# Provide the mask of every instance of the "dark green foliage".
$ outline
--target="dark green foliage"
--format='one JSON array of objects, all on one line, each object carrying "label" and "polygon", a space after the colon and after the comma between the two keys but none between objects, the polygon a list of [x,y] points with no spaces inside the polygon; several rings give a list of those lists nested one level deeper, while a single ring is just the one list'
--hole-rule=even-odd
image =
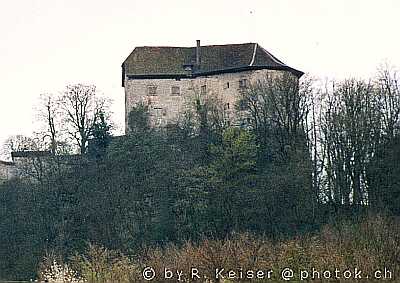
[{"label": "dark green foliage", "polygon": [[396,215],[400,215],[400,138],[396,136],[396,138],[382,146],[375,156],[369,168],[370,194],[371,194],[370,198],[371,204],[377,210],[387,209],[392,213]]},{"label": "dark green foliage", "polygon": [[252,222],[256,229],[264,231],[272,235],[280,234],[293,235],[306,231],[314,225],[315,219],[313,213],[316,204],[312,198],[311,185],[311,167],[306,154],[300,150],[294,152],[290,152],[288,157],[283,161],[277,161],[264,165],[258,177],[258,183],[256,187],[258,190],[258,196],[254,201],[256,208],[254,212],[267,221],[265,223],[257,221],[255,217]]},{"label": "dark green foliage", "polygon": [[[187,241],[195,242],[204,237],[225,239],[235,232],[249,232],[265,235],[270,238],[290,237],[316,229],[325,221],[342,216],[351,217],[363,213],[366,209],[356,209],[333,202],[333,206],[318,202],[312,182],[313,168],[306,137],[307,93],[299,98],[295,96],[298,90],[290,78],[282,77],[282,83],[290,83],[286,89],[274,84],[272,90],[256,89],[241,101],[252,104],[250,125],[240,128],[228,126],[219,106],[209,101],[197,101],[195,114],[179,125],[169,125],[162,129],[151,128],[146,106],[140,104],[130,112],[128,135],[111,139],[109,126],[101,114],[93,129],[93,146],[88,155],[68,156],[52,156],[40,182],[31,180],[6,182],[0,186],[0,279],[33,279],[42,257],[47,253],[54,253],[66,260],[75,253],[83,253],[91,243],[134,256],[144,247],[164,246],[171,243],[181,244]],[[397,138],[384,145],[373,157],[371,163],[366,163],[370,203],[377,209],[385,208],[399,215],[399,161],[400,143]],[[279,118],[277,112],[284,113]],[[363,140],[369,137],[363,134]]]},{"label": "dark green foliage", "polygon": [[[3,250],[1,259],[13,264],[1,263],[2,278],[25,279],[33,276],[41,257],[50,251],[54,251],[65,259],[75,252],[83,251],[89,242],[133,254],[143,245],[161,245],[199,239],[204,235],[222,239],[234,231],[252,231],[272,234],[277,231],[281,233],[296,226],[304,215],[300,204],[295,204],[305,197],[309,173],[298,170],[306,160],[300,157],[290,165],[284,163],[261,167],[257,162],[259,152],[255,137],[250,131],[236,128],[229,128],[223,132],[221,142],[205,140],[210,158],[207,162],[199,160],[196,145],[200,136],[188,136],[178,125],[161,131],[137,127],[129,135],[115,139],[104,149],[105,153],[101,159],[87,159],[83,156],[71,157],[68,167],[53,170],[40,185],[31,183],[6,183],[2,189],[3,216],[0,220]],[[19,250],[21,255],[15,256],[15,250]]]},{"label": "dark green foliage", "polygon": [[148,106],[147,106],[143,104],[139,104],[131,110],[128,115],[128,127],[127,132],[130,133],[144,132],[148,130],[149,130],[150,124],[148,110]]},{"label": "dark green foliage", "polygon": [[93,138],[89,143],[88,152],[89,155],[92,155],[98,158],[104,156],[106,148],[107,148],[111,141],[112,137],[110,131],[111,131],[111,127],[107,122],[105,118],[104,112],[100,112],[98,116],[98,118],[95,122],[93,126],[92,134]]},{"label": "dark green foliage", "polygon": [[0,186],[0,211],[1,215],[0,228],[0,278],[16,279],[17,278],[33,278],[38,267],[43,252],[47,247],[49,235],[46,220],[45,199],[36,186],[18,181],[11,181]]}]

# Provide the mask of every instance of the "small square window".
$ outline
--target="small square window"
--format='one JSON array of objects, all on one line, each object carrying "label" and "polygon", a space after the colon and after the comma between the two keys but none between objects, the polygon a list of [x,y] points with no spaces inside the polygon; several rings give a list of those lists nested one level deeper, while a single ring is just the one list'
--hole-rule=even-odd
[{"label": "small square window", "polygon": [[180,87],[178,86],[172,86],[171,89],[171,94],[174,95],[180,95]]},{"label": "small square window", "polygon": [[248,108],[248,103],[247,105],[246,101],[242,100],[239,100],[237,104],[238,106],[238,110],[243,111],[247,110]]},{"label": "small square window", "polygon": [[153,106],[154,112],[154,116],[159,117],[165,116],[163,115],[164,111],[166,113],[164,109],[162,107],[158,106],[154,107]]},{"label": "small square window", "polygon": [[157,87],[155,86],[148,86],[148,95],[157,95]]},{"label": "small square window", "polygon": [[202,85],[201,88],[201,95],[205,95],[207,91],[206,86],[207,85]]},{"label": "small square window", "polygon": [[247,79],[243,79],[239,80],[239,88],[247,88],[248,84]]}]

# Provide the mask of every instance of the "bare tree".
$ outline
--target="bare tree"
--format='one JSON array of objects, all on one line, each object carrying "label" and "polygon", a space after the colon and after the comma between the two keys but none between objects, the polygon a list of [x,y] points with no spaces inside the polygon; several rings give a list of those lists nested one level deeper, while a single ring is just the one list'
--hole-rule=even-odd
[{"label": "bare tree", "polygon": [[46,152],[47,146],[43,141],[41,137],[37,135],[32,137],[25,136],[21,135],[16,135],[8,138],[3,147],[4,152],[8,152],[8,155],[11,155],[14,162],[17,166],[16,175],[23,178],[27,177],[33,179],[37,181],[42,182],[44,176],[47,169],[47,161],[49,156],[49,152],[47,150]]},{"label": "bare tree", "polygon": [[12,152],[31,151],[35,151],[40,149],[36,138],[36,141],[35,138],[27,136],[21,135],[13,135],[15,136],[10,136],[5,142],[3,145],[3,150],[2,148],[3,153],[8,155]]},{"label": "bare tree", "polygon": [[210,131],[219,136],[223,134],[222,133],[229,125],[230,121],[227,107],[227,103],[224,104],[223,100],[218,96],[208,96],[203,99],[201,97],[197,97],[195,101],[195,108],[198,119],[200,123],[200,127],[206,127]]},{"label": "bare tree", "polygon": [[328,196],[331,202],[338,204],[350,205],[351,204],[368,204],[368,187],[366,175],[367,166],[373,155],[379,142],[381,133],[380,122],[380,112],[378,100],[376,96],[373,84],[359,80],[351,79],[343,82],[334,87],[332,91],[326,93],[323,108],[320,110],[323,111],[321,123],[321,127],[323,140],[322,142],[326,157],[326,167],[327,185],[330,192]]},{"label": "bare tree", "polygon": [[380,106],[382,114],[383,129],[385,137],[390,140],[397,134],[399,130],[400,114],[400,84],[396,70],[387,65],[381,67],[378,71],[377,86],[378,94],[380,102]]},{"label": "bare tree", "polygon": [[300,83],[298,78],[288,72],[278,74],[269,74],[262,79],[252,84],[241,92],[236,108],[240,112],[244,112],[248,114],[244,116],[244,122],[254,129],[259,139],[260,143],[264,146],[271,142],[271,136],[273,136],[281,151],[283,152],[287,146],[294,146],[298,144],[300,140],[305,140],[304,137],[307,121],[306,117],[309,113],[310,107],[311,81],[305,80]]},{"label": "bare tree", "polygon": [[[65,144],[65,141],[63,141],[61,127],[61,115],[60,110],[59,97],[51,94],[42,94],[40,97],[39,104],[37,108],[38,118],[43,126],[43,129],[39,133],[44,142],[48,140],[48,148],[51,152],[54,155],[58,153],[59,145],[61,144]],[[61,148],[65,148],[64,146]]]},{"label": "bare tree", "polygon": [[68,135],[76,144],[79,148],[80,153],[82,154],[86,153],[88,142],[93,132],[94,126],[101,113],[108,115],[108,106],[105,99],[99,97],[96,91],[96,87],[92,85],[74,84],[76,85],[68,85],[62,95],[60,101],[60,105],[62,112],[65,129]]}]

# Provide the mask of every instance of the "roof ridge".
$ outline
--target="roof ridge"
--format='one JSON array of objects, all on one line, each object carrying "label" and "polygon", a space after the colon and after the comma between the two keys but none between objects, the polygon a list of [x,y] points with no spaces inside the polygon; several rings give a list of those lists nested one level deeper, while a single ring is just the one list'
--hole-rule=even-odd
[{"label": "roof ridge", "polygon": [[[140,48],[196,48],[196,46],[159,46],[155,45],[155,46],[150,45],[147,45],[143,46],[137,46],[133,49]],[[241,45],[248,45],[257,44],[259,43],[251,42],[247,42],[245,43],[241,43],[223,44],[219,44],[205,45],[201,45],[201,47],[216,47]]]},{"label": "roof ridge", "polygon": [[256,42],[254,45],[254,48],[252,58],[250,62],[249,66],[253,66],[255,59],[257,49],[258,45]]},{"label": "roof ridge", "polygon": [[191,47],[175,46],[152,46],[146,45],[148,46],[136,46],[135,49],[138,48],[193,48]]},{"label": "roof ridge", "polygon": [[209,46],[211,47],[222,46],[226,46],[241,45],[247,45],[256,44],[253,42],[248,42],[244,43],[239,43],[223,44],[217,44],[207,45],[203,45],[200,47],[205,47]]}]

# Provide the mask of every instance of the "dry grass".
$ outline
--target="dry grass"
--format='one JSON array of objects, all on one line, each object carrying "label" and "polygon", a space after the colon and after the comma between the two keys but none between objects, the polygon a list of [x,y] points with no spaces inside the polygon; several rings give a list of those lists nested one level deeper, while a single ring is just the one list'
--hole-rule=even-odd
[{"label": "dry grass", "polygon": [[[278,281],[281,270],[286,267],[293,269],[298,279],[300,270],[316,270],[320,271],[329,270],[333,272],[336,268],[342,271],[349,269],[360,268],[366,274],[373,274],[376,269],[388,268],[394,276],[400,276],[400,230],[399,220],[385,218],[378,216],[366,218],[361,224],[343,223],[324,227],[318,234],[299,237],[295,239],[274,243],[262,237],[257,237],[251,234],[235,234],[225,240],[215,240],[205,239],[197,244],[187,243],[179,247],[174,245],[163,248],[148,249],[143,251],[140,259],[133,261],[125,256],[112,252],[100,247],[91,246],[86,256],[75,256],[70,265],[90,282],[145,282],[141,277],[141,271],[144,267],[151,266],[158,276],[151,282],[177,282],[177,273],[173,279],[167,280],[162,278],[166,267],[170,271],[182,270],[185,279],[190,278],[191,268],[197,268],[201,277],[215,278],[215,269],[220,268],[227,270],[268,270],[273,269],[274,279]],[[349,280],[337,280],[333,282],[349,282]],[[357,282],[371,282],[372,280],[361,281]],[[263,282],[272,282],[270,279]],[[203,278],[200,282],[207,281]]]}]

